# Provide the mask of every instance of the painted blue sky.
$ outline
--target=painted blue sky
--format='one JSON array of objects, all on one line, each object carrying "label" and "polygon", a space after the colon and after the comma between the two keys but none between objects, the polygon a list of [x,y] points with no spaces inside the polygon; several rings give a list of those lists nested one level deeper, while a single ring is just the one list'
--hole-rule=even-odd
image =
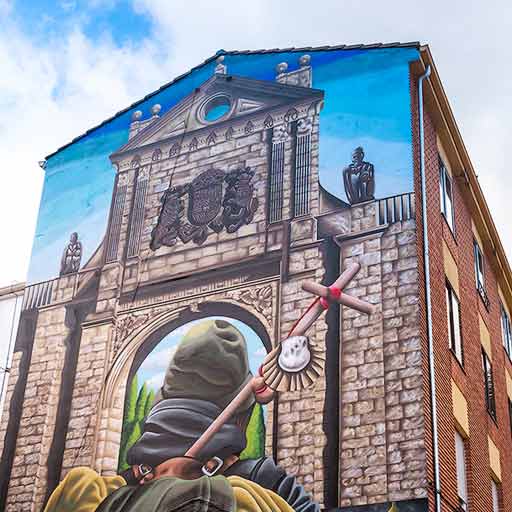
[{"label": "painted blue sky", "polygon": [[[352,150],[360,144],[364,147],[367,159],[376,165],[376,197],[384,197],[412,190],[412,161],[408,64],[417,57],[416,49],[398,49],[335,51],[311,51],[313,71],[313,87],[325,90],[325,107],[321,114],[320,135],[320,180],[323,186],[336,196],[345,199],[342,183],[341,170],[350,162]],[[127,140],[128,128],[132,110],[119,116],[48,159],[43,191],[29,273],[29,282],[41,281],[58,275],[60,256],[71,232],[78,231],[84,247],[83,265],[104,237],[114,177],[108,156]],[[275,52],[270,54],[232,55],[226,56],[229,74],[247,76],[263,80],[275,80],[275,65],[283,61],[288,62],[291,70],[296,67],[300,53]],[[165,112],[212,75],[214,64],[210,63],[199,68],[191,74],[131,110],[141,109],[146,117],[153,103],[160,103]]]}]

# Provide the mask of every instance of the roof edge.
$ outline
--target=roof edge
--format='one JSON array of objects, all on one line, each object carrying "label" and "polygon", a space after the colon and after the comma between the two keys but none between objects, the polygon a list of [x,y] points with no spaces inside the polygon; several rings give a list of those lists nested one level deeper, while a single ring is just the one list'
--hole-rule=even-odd
[{"label": "roof edge", "polygon": [[195,71],[212,62],[221,55],[247,55],[292,52],[319,51],[354,50],[367,50],[397,48],[421,48],[421,43],[417,41],[402,43],[398,42],[386,43],[325,46],[311,47],[297,47],[251,50],[219,50],[214,54],[206,59],[204,61],[159,87],[159,88],[121,110],[74,138],[69,142],[61,146],[51,153],[44,157],[44,160],[40,162],[40,166],[44,169],[46,164],[41,164],[81,139],[112,121],[121,115],[136,107],[181,80],[190,75]]},{"label": "roof edge", "polygon": [[432,72],[430,76],[426,81],[430,86],[440,109],[441,115],[453,140],[454,145],[468,183],[472,197],[475,203],[477,214],[486,231],[487,237],[491,244],[493,253],[504,280],[507,289],[503,291],[512,305],[512,270],[495,224],[468,153],[453,112],[436,67],[429,45],[421,45],[420,50],[420,61],[425,69],[429,64]]}]

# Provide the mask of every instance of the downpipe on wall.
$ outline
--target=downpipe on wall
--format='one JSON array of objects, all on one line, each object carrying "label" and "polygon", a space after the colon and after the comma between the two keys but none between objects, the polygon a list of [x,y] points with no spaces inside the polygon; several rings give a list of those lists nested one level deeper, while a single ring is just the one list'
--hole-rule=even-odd
[{"label": "downpipe on wall", "polygon": [[434,476],[435,510],[441,512],[441,492],[438,437],[435,366],[434,361],[434,354],[432,324],[432,310],[430,284],[430,267],[426,189],[425,158],[424,127],[423,90],[423,81],[431,75],[431,68],[428,64],[424,74],[419,77],[418,84],[419,139],[420,145],[420,166],[422,206],[423,248],[425,292],[427,323],[427,332],[429,359],[430,396],[432,425],[432,433]]}]

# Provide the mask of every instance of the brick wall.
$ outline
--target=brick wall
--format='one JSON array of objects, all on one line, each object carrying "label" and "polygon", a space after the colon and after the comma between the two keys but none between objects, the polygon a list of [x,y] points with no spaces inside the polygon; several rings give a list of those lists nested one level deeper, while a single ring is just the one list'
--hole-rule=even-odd
[{"label": "brick wall", "polygon": [[[440,211],[437,128],[427,110],[425,114],[425,148],[429,233],[432,313],[436,374],[441,483],[444,508],[458,505],[454,443],[455,426],[452,407],[451,380],[455,381],[463,393],[468,403],[470,435],[467,444],[469,510],[476,512],[488,512],[492,508],[491,475],[489,465],[488,434],[501,452],[503,501],[502,510],[512,510],[512,444],[508,414],[505,378],[505,366],[510,372],[510,364],[502,346],[499,300],[495,275],[486,257],[486,289],[490,302],[489,312],[476,292],[473,253],[473,237],[470,211],[467,200],[468,187],[462,178],[453,177],[455,219],[455,236],[451,231]],[[464,352],[464,368],[460,365],[449,349],[445,289],[445,274],[442,249],[444,240],[458,267],[461,310],[461,323]],[[427,429],[425,440],[428,452],[432,454],[428,370],[428,356],[423,278],[423,251],[421,229],[422,224],[418,140],[414,136],[415,176],[418,206],[417,222],[419,227],[418,248],[421,278],[420,283],[422,340],[423,356],[426,425]],[[481,346],[478,321],[478,312],[482,317],[491,335],[494,378],[496,392],[498,420],[496,424],[486,411],[481,359]],[[412,79],[413,125],[416,134],[418,125],[416,81]],[[433,481],[432,456],[427,457],[428,478]],[[461,172],[454,162],[450,162],[455,177]],[[434,496],[430,491],[430,506],[433,511]]]}]

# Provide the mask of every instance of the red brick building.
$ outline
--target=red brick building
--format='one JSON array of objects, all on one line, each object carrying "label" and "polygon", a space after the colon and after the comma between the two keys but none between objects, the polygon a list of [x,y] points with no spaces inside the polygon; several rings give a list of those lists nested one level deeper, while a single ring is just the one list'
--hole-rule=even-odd
[{"label": "red brick building", "polygon": [[[420,64],[412,70],[415,80],[411,80],[415,131],[415,162],[417,191],[421,192],[421,133],[419,129],[421,114],[418,99],[418,79],[429,68],[431,73],[423,82],[424,165],[426,186],[428,252],[430,277],[431,335],[434,356],[437,420],[437,450],[434,449],[430,376],[427,300],[425,293],[424,245],[422,240],[423,216],[419,207],[417,216],[421,298],[425,404],[428,475],[431,485],[429,500],[431,510],[435,510],[436,490],[442,510],[512,511],[512,408],[512,358],[510,331],[510,316],[512,309],[512,274],[494,224],[443,89],[428,47],[422,47]],[[436,462],[439,469],[436,483]]]}]

